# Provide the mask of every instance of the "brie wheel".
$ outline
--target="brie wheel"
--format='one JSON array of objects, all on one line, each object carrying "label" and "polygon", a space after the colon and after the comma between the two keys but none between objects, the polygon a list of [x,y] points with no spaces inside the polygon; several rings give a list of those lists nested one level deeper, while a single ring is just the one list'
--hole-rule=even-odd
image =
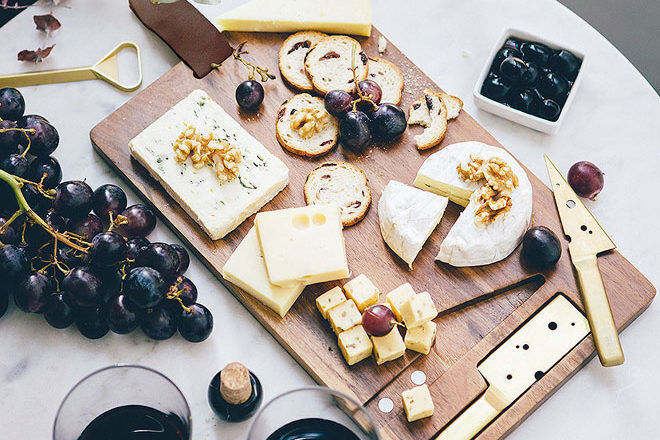
[{"label": "brie wheel", "polygon": [[[442,243],[436,259],[456,267],[485,265],[500,261],[512,253],[519,244],[531,221],[532,207],[532,187],[526,173],[519,164],[511,155],[501,148],[478,142],[472,141],[449,145],[428,158],[419,170],[415,185],[421,188],[450,197],[452,201],[466,207]],[[498,157],[507,162],[519,180],[519,186],[513,190],[511,197],[511,210],[487,225],[475,223],[475,213],[479,203],[472,195],[484,182],[466,182],[458,174],[456,169],[459,164],[469,162],[471,156],[485,158]]]},{"label": "brie wheel", "polygon": [[448,203],[448,199],[392,180],[384,189],[378,202],[378,213],[381,233],[388,246],[408,264],[411,269],[414,260],[433,231],[439,223]]}]

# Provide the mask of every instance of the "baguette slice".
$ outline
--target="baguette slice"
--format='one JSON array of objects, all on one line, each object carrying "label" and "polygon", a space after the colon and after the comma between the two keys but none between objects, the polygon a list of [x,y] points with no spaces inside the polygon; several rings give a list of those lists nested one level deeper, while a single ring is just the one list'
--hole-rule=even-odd
[{"label": "baguette slice", "polygon": [[369,59],[362,50],[359,42],[351,37],[334,35],[323,38],[312,47],[305,57],[305,70],[313,85],[316,92],[323,95],[332,90],[343,90],[350,93],[356,86],[351,68],[353,50],[355,46],[355,59],[357,82],[367,78]]},{"label": "baguette slice", "polygon": [[382,90],[381,103],[389,103],[397,105],[401,102],[403,87],[404,89],[404,78],[401,72],[397,66],[389,61],[381,58],[370,57],[368,78],[378,83]]},{"label": "baguette slice", "polygon": [[[429,114],[429,121],[422,134],[414,136],[414,139],[419,150],[425,150],[433,147],[439,144],[444,138],[447,128],[447,109],[439,94],[429,89],[424,89],[424,95],[423,102],[420,108],[426,108]],[[411,115],[410,119],[416,120],[412,117],[418,115]]]},{"label": "baguette slice", "polygon": [[440,97],[445,105],[447,112],[447,119],[450,120],[455,119],[459,114],[463,107],[463,103],[462,100],[455,96],[444,93],[440,93]]},{"label": "baguette slice", "polygon": [[313,91],[314,87],[311,81],[307,76],[304,63],[306,55],[314,44],[328,35],[314,31],[302,31],[291,35],[284,41],[280,49],[278,65],[283,78],[294,87],[300,90],[307,91]]}]

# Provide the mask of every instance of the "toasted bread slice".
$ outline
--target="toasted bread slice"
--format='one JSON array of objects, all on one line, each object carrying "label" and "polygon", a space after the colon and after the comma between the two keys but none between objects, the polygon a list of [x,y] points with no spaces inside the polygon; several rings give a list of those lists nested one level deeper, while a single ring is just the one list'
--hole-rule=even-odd
[{"label": "toasted bread slice", "polygon": [[426,128],[430,125],[431,121],[429,110],[424,97],[422,97],[410,104],[409,110],[408,125],[419,125]]},{"label": "toasted bread slice", "polygon": [[314,31],[302,31],[290,35],[283,43],[279,52],[278,62],[279,68],[283,78],[290,84],[297,89],[305,91],[314,91],[313,84],[306,74],[304,65],[305,57],[313,45],[328,35]]},{"label": "toasted bread slice", "polygon": [[350,93],[356,86],[352,70],[353,49],[355,46],[355,61],[357,81],[366,79],[368,72],[368,59],[357,40],[346,36],[333,35],[323,38],[312,47],[305,57],[305,70],[313,85],[316,92],[323,95],[332,90],[343,90]]},{"label": "toasted bread slice", "polygon": [[440,97],[444,104],[447,110],[447,119],[450,120],[455,119],[459,114],[462,109],[463,105],[462,100],[455,96],[444,93],[440,93]]},{"label": "toasted bread slice", "polygon": [[381,103],[389,103],[397,105],[401,102],[403,87],[404,89],[404,78],[401,72],[397,66],[389,61],[381,58],[370,57],[368,78],[376,82],[381,88],[382,92]]},{"label": "toasted bread slice", "polygon": [[[409,124],[417,124],[422,125],[426,124],[423,133],[415,136],[414,139],[419,150],[425,150],[433,147],[439,144],[444,138],[447,128],[447,109],[439,93],[429,89],[425,89],[423,98],[411,104],[409,112]],[[428,112],[428,119],[426,119],[426,112]],[[416,109],[415,104],[420,104]]]}]

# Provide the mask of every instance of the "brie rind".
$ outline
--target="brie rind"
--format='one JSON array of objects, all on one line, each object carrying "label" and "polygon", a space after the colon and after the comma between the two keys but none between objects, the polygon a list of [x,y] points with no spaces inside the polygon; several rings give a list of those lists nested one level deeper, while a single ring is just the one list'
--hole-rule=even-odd
[{"label": "brie rind", "polygon": [[[422,175],[429,180],[424,180],[424,189],[432,181],[433,192],[451,195],[450,199],[461,205],[467,194],[467,205],[443,241],[436,259],[458,267],[485,265],[502,260],[515,250],[529,226],[532,212],[532,188],[526,173],[515,159],[501,148],[473,141],[450,145],[429,157],[419,171],[416,185]],[[499,217],[493,222],[486,225],[475,223],[475,214],[478,204],[472,194],[484,182],[466,182],[459,176],[456,168],[459,163],[468,163],[471,156],[487,159],[493,157],[501,158],[509,165],[519,181],[518,187],[514,189],[511,195],[512,206],[510,211]]]},{"label": "brie rind", "polygon": [[384,189],[378,202],[378,213],[381,232],[384,240],[393,251],[398,255],[412,268],[412,263],[428,238],[439,223],[448,203],[448,199],[392,180]]}]

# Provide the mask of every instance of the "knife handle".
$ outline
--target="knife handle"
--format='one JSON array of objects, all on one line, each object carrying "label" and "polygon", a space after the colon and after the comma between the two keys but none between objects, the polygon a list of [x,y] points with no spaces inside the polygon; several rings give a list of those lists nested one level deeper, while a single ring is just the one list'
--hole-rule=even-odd
[{"label": "knife handle", "polygon": [[624,356],[608,299],[598,266],[597,257],[593,255],[574,262],[587,317],[590,325],[598,355],[602,365],[607,367],[619,365],[624,362]]},{"label": "knife handle", "polygon": [[506,406],[495,394],[490,387],[481,396],[468,407],[437,436],[434,440],[469,440],[473,438],[494,419],[497,417]]}]

